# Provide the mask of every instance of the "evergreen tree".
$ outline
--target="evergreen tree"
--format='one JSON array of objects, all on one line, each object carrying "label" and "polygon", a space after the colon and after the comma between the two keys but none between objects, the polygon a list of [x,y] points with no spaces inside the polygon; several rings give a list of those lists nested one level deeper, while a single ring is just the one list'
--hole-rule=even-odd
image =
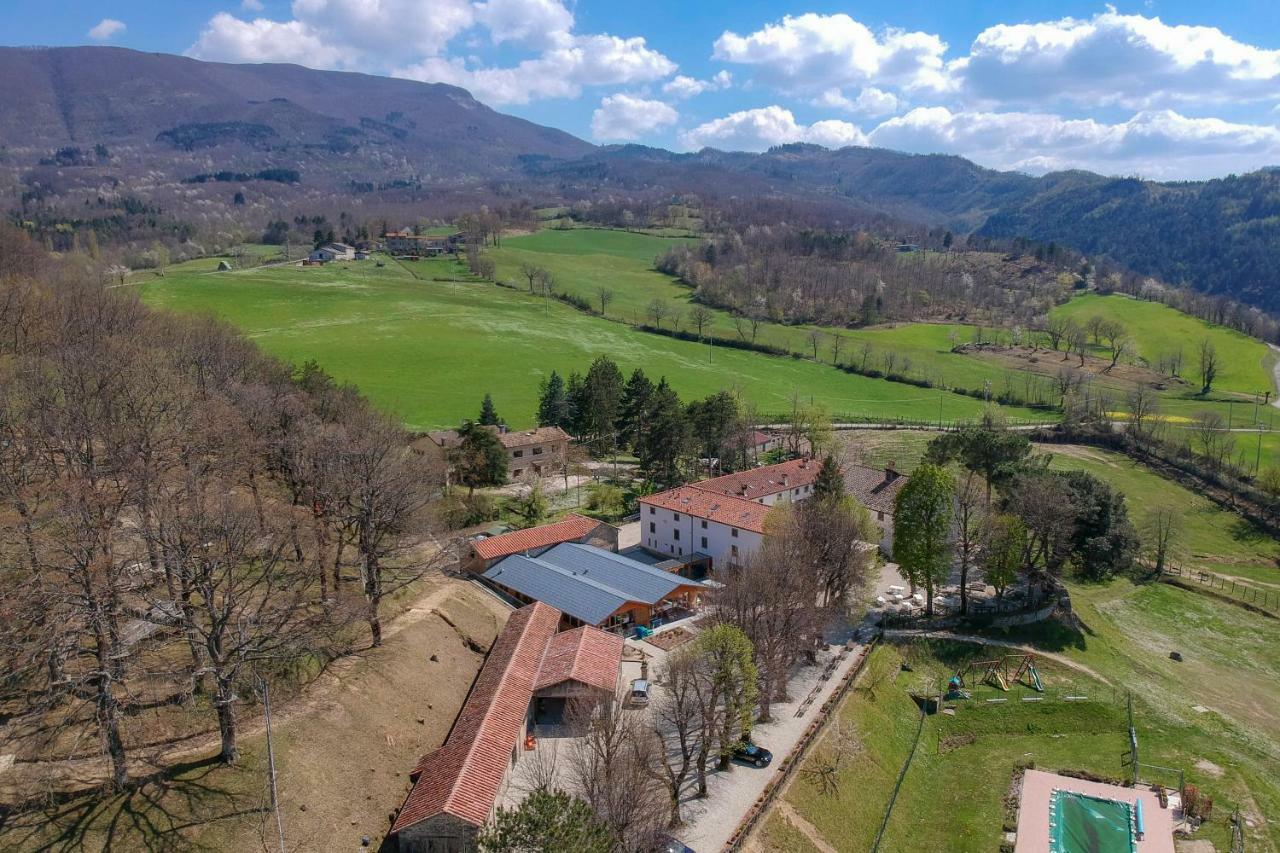
[{"label": "evergreen tree", "polygon": [[577,439],[581,440],[585,433],[583,413],[587,407],[585,380],[578,372],[570,372],[567,383],[566,396],[568,411],[566,421],[563,427]]},{"label": "evergreen tree", "polygon": [[466,421],[459,430],[459,445],[452,450],[450,456],[458,481],[472,492],[477,488],[502,485],[506,482],[508,461],[506,451],[494,431],[472,421]]},{"label": "evergreen tree", "polygon": [[583,435],[588,438],[592,449],[598,453],[608,450],[612,445],[623,389],[623,376],[617,365],[607,357],[601,356],[593,361],[584,380],[583,407],[581,414],[581,424]]},{"label": "evergreen tree", "polygon": [[601,822],[587,803],[562,791],[543,788],[535,790],[515,808],[499,807],[493,819],[481,829],[476,838],[477,847],[484,853],[559,853],[564,850],[579,853],[610,853],[614,848],[614,839],[608,827]]},{"label": "evergreen tree", "polygon": [[570,406],[564,380],[558,373],[553,370],[549,378],[543,381],[540,387],[540,394],[537,418],[539,426],[558,426],[566,429],[570,424]]},{"label": "evergreen tree", "polygon": [[844,479],[838,463],[832,455],[828,453],[823,460],[814,487],[814,500],[838,500],[844,496],[845,492]]},{"label": "evergreen tree", "polygon": [[688,409],[689,426],[700,456],[709,459],[718,459],[722,462],[730,452],[729,445],[737,430],[740,413],[737,398],[728,391],[721,391],[702,400],[690,403]]},{"label": "evergreen tree", "polygon": [[954,480],[949,471],[936,465],[926,463],[919,466],[895,498],[893,556],[913,586],[924,586],[926,595],[926,614],[933,615],[933,589],[947,580],[951,565],[951,523]]},{"label": "evergreen tree", "polygon": [[680,462],[687,453],[690,442],[690,433],[685,411],[676,393],[663,378],[655,389],[646,417],[648,429],[636,449],[641,467],[651,479],[668,486],[681,481]]},{"label": "evergreen tree", "polygon": [[646,429],[647,412],[653,398],[655,387],[653,383],[645,374],[642,369],[636,368],[628,379],[623,391],[618,422],[619,438],[619,447],[638,448]]},{"label": "evergreen tree", "polygon": [[483,399],[478,424],[485,426],[498,426],[501,422],[496,412],[490,393],[486,393]]}]

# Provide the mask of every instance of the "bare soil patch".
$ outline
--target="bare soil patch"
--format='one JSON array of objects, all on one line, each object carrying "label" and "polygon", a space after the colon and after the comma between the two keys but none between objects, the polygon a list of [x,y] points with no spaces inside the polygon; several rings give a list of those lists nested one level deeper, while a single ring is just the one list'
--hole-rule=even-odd
[{"label": "bare soil patch", "polygon": [[695,635],[681,626],[647,637],[645,641],[665,651],[669,651],[682,645],[693,639]]}]

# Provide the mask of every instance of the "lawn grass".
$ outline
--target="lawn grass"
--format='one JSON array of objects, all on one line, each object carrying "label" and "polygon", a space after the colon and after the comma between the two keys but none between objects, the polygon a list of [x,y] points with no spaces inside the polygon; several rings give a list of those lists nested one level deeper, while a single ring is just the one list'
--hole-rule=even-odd
[{"label": "lawn grass", "polygon": [[[1143,301],[1119,294],[1108,295],[1084,294],[1053,310],[1053,315],[1074,320],[1082,325],[1093,315],[1100,314],[1123,324],[1131,336],[1138,355],[1153,364],[1162,352],[1181,346],[1184,357],[1183,375],[1194,383],[1196,379],[1197,349],[1201,340],[1207,338],[1213,342],[1220,364],[1219,374],[1214,384],[1214,390],[1236,392],[1252,399],[1253,394],[1276,387],[1270,370],[1275,358],[1265,344],[1242,333],[1189,316],[1156,302]],[[1190,388],[1189,397],[1199,388]]]},{"label": "lawn grass", "polygon": [[[639,366],[653,377],[666,376],[685,400],[734,388],[766,415],[786,412],[795,393],[844,416],[929,419],[938,417],[940,401],[944,418],[977,418],[984,404],[972,398],[852,375],[809,361],[702,345],[653,335],[515,290],[469,280],[461,266],[449,258],[381,266],[365,261],[313,267],[284,266],[227,272],[182,272],[140,281],[142,297],[153,306],[183,311],[210,312],[231,322],[273,354],[296,364],[313,358],[340,380],[353,383],[377,404],[415,428],[446,427],[477,414],[482,394],[491,392],[500,414],[516,428],[533,424],[539,382],[552,372],[584,371],[595,356],[610,355],[626,373]],[[1012,417],[1036,417],[1032,411],[1010,408]]]},{"label": "lawn grass", "polygon": [[[1186,769],[1187,779],[1215,798],[1218,817],[1197,834],[1222,848],[1230,833],[1225,818],[1236,804],[1256,817],[1272,814],[1279,791],[1275,757],[1240,735],[1232,720],[1208,712],[1189,722],[1168,712],[1154,675],[1136,675],[1127,667],[1142,655],[1129,644],[1116,645],[1110,624],[1102,633],[1051,645],[1073,657],[1080,657],[1111,680],[1111,685],[1042,657],[1037,664],[1047,689],[1043,695],[1017,684],[1006,694],[989,687],[975,690],[973,700],[955,702],[955,716],[929,715],[885,832],[882,851],[987,851],[997,849],[1006,828],[1005,797],[1018,768],[1029,765],[1048,770],[1080,770],[1119,780],[1126,775],[1119,759],[1127,744],[1124,692],[1133,685],[1154,689],[1135,690],[1135,719],[1145,762]],[[836,729],[829,726],[784,795],[787,805],[819,830],[826,842],[840,852],[870,849],[919,722],[919,709],[909,694],[924,691],[974,659],[1000,656],[1009,650],[979,645],[933,641],[877,647],[860,682],[838,709],[839,719],[858,733],[861,751],[840,765],[834,788],[820,786],[815,772]],[[760,836],[765,850],[784,850],[792,835],[780,808],[768,814]],[[1172,611],[1189,613],[1214,604],[1166,586],[1150,586],[1157,600],[1173,592]],[[1259,822],[1248,849],[1275,850],[1276,836]],[[1073,644],[1094,647],[1092,654],[1077,651]],[[899,671],[903,659],[911,662],[912,672]],[[984,701],[993,696],[1008,700],[1000,705]],[[1100,593],[1122,598],[1122,591],[1112,589]],[[1064,701],[1066,695],[1089,697],[1083,701]],[[1086,609],[1093,617],[1092,599],[1085,598]],[[1159,620],[1175,615],[1159,609]],[[1043,700],[1022,702],[1024,696]]]}]

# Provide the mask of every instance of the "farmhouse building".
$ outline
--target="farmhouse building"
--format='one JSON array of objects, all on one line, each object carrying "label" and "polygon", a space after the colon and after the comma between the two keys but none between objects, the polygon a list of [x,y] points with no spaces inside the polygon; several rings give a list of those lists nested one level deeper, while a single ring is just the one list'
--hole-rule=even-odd
[{"label": "farmhouse building", "polygon": [[454,251],[461,242],[459,235],[419,235],[406,231],[393,231],[382,235],[387,252],[395,256],[410,257],[436,257]]},{"label": "farmhouse building", "polygon": [[571,514],[562,521],[498,535],[473,539],[469,544],[463,563],[464,570],[474,573],[482,572],[503,558],[516,554],[534,557],[559,544],[566,542],[588,544],[612,551],[617,550],[619,530],[608,523],[576,514]]},{"label": "farmhouse building", "polygon": [[528,736],[536,731],[546,736],[556,735],[555,722],[535,730],[538,718],[563,721],[565,704],[577,700],[604,700],[615,694],[621,665],[623,639],[588,627],[557,634],[561,613],[545,604],[537,603],[515,610],[496,639],[443,746],[421,758],[409,776],[414,784],[391,828],[400,853],[470,853],[475,850],[475,833],[490,817]]},{"label": "farmhouse building", "polygon": [[897,471],[894,463],[890,462],[883,469],[854,465],[842,466],[846,493],[868,509],[876,523],[880,525],[882,533],[878,545],[885,554],[891,554],[893,537],[893,513],[896,496],[908,480],[908,476]]},{"label": "farmhouse building", "polygon": [[[816,459],[801,458],[713,478],[640,498],[641,545],[651,552],[670,557],[698,554],[707,556],[714,565],[738,565],[762,543],[765,519],[769,508],[782,503],[806,500],[812,496],[821,465]],[[884,470],[855,466],[843,466],[846,492],[869,509],[882,530],[879,546],[887,553],[892,544],[892,515],[894,498],[907,479],[890,466]]]},{"label": "farmhouse building", "polygon": [[508,454],[508,478],[514,481],[527,480],[564,473],[566,467],[570,437],[564,430],[557,426],[550,426],[524,431],[509,431],[504,428],[499,428],[499,439]]},{"label": "farmhouse building", "polygon": [[354,247],[341,243],[330,243],[318,248],[309,254],[308,260],[315,262],[326,263],[341,260],[352,260],[356,257]]},{"label": "farmhouse building", "polygon": [[649,627],[696,610],[702,605],[702,596],[710,587],[706,584],[602,548],[574,543],[562,543],[533,558],[518,554],[501,559],[481,575],[487,583],[502,594],[518,602],[541,601],[563,612],[563,622],[569,626],[587,625],[617,632],[626,632],[637,626]]}]

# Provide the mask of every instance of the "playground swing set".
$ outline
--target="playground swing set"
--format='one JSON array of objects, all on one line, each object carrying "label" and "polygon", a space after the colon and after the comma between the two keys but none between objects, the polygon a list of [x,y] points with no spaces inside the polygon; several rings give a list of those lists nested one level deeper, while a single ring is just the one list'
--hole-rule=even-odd
[{"label": "playground swing set", "polygon": [[1017,654],[990,660],[972,662],[952,676],[948,683],[944,700],[969,699],[971,695],[965,688],[973,688],[980,684],[987,684],[1007,692],[1011,685],[1020,683],[1038,692],[1044,692],[1044,687],[1039,673],[1035,666],[1035,655]]}]

